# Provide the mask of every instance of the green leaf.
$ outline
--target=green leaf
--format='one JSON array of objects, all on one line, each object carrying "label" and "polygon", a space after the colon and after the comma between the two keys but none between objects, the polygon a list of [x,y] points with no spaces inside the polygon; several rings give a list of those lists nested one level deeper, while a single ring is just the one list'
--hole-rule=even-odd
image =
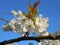
[{"label": "green leaf", "polygon": [[37,15],[38,11],[38,9],[36,9],[34,13],[34,17]]}]

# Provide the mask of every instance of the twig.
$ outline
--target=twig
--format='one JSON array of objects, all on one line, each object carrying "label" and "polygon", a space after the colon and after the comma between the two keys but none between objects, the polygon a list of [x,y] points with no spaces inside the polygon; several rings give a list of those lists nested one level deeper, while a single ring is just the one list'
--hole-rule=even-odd
[{"label": "twig", "polygon": [[50,36],[46,36],[36,37],[21,37],[9,40],[1,42],[0,41],[0,45],[3,45],[12,43],[21,41],[28,40],[34,40],[38,42],[41,42],[39,41],[43,39],[52,40],[59,40],[60,39],[60,35],[55,35],[55,37]]}]

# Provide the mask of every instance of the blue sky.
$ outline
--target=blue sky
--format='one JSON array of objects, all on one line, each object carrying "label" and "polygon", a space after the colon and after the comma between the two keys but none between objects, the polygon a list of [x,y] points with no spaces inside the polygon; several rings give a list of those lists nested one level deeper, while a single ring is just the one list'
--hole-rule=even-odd
[{"label": "blue sky", "polygon": [[[40,0],[40,4],[38,6],[38,8],[37,6],[39,13],[38,11],[38,15],[41,14],[44,16],[42,17],[48,17],[49,19],[48,24],[49,22],[49,27],[47,29],[48,32],[55,33],[56,32],[59,25],[58,24],[59,20],[60,22],[60,0]],[[11,12],[11,10],[18,10],[16,11],[20,10],[23,11],[27,13],[28,12],[27,8],[28,4],[28,0],[0,0],[0,17],[1,17],[5,18],[9,20],[13,19],[13,15],[9,14],[1,14],[1,12]],[[0,42],[6,40],[7,40],[11,39],[16,38],[21,36],[18,34],[13,33],[15,32],[6,32],[2,30],[1,26],[5,24],[5,22],[0,20]],[[26,44],[24,45],[28,45],[27,41],[25,42],[24,40],[23,42],[19,42],[18,44],[22,45]],[[32,0],[30,1],[31,5],[35,4],[33,3],[39,0],[37,0]],[[33,41],[35,45],[37,45],[37,42]],[[29,41],[28,40],[28,42],[29,42]],[[31,42],[32,42],[32,41],[31,40]]]}]

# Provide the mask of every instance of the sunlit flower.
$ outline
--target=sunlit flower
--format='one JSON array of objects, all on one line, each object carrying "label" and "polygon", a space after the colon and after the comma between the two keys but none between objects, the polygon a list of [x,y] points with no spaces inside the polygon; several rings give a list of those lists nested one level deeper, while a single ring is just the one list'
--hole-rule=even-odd
[{"label": "sunlit flower", "polygon": [[13,19],[9,22],[9,25],[12,25],[16,23],[16,21],[17,20]]},{"label": "sunlit flower", "polygon": [[24,35],[26,34],[22,34],[22,38]]},{"label": "sunlit flower", "polygon": [[41,35],[43,36],[48,36],[49,34],[47,31],[46,32]]},{"label": "sunlit flower", "polygon": [[25,17],[20,10],[17,12],[17,16],[16,16],[18,20],[22,19],[26,18]]},{"label": "sunlit flower", "polygon": [[28,30],[27,31],[26,26],[23,27],[23,32],[27,32]]},{"label": "sunlit flower", "polygon": [[[32,19],[28,19],[28,18],[27,16],[26,18],[20,10],[18,11],[12,10],[12,12],[11,12],[14,16],[15,18],[11,20],[8,24],[9,26],[14,32],[19,33],[22,35],[24,35],[24,33],[28,31],[28,32],[32,32],[37,34],[38,35],[48,35],[48,32],[42,33],[47,30],[46,29],[48,26],[47,21],[48,23],[48,18],[43,18],[42,14],[39,15],[39,16]],[[3,26],[4,29],[6,26]]]},{"label": "sunlit flower", "polygon": [[11,12],[15,17],[17,14],[18,13],[14,10],[12,10]]}]

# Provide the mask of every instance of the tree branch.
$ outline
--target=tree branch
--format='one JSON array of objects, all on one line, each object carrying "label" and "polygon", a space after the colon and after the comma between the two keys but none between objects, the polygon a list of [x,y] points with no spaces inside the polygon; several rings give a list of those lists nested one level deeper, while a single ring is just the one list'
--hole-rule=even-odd
[{"label": "tree branch", "polygon": [[60,39],[60,35],[55,35],[55,37],[53,37],[49,35],[50,36],[44,36],[38,37],[40,36],[36,37],[21,37],[9,40],[1,42],[0,41],[0,45],[3,45],[12,43],[21,41],[28,40],[34,40],[38,42],[41,42],[39,41],[44,39],[51,40],[59,40]]}]

